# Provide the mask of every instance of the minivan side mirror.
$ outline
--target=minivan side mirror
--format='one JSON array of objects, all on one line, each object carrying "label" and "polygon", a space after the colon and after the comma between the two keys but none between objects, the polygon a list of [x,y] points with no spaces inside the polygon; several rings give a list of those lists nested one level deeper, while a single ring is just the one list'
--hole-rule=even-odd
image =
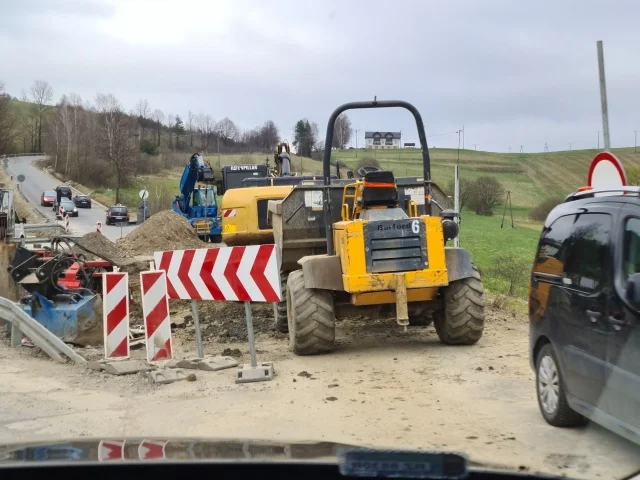
[{"label": "minivan side mirror", "polygon": [[628,278],[627,283],[627,288],[626,293],[627,299],[632,305],[640,306],[640,273],[635,273]]}]

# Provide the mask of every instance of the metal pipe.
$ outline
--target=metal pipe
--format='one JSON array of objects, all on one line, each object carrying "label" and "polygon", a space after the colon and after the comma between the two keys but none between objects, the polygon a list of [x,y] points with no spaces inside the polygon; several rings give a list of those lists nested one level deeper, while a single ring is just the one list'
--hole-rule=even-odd
[{"label": "metal pipe", "polygon": [[608,152],[610,151],[610,137],[608,113],[607,95],[606,88],[605,69],[604,62],[603,43],[600,39],[597,43],[598,66],[599,72],[599,79],[601,102],[603,128],[604,146],[604,150]]}]

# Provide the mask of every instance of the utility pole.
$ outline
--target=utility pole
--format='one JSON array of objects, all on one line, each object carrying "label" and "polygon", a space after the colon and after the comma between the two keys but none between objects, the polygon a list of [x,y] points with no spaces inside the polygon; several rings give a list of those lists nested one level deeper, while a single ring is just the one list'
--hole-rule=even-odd
[{"label": "utility pole", "polygon": [[474,150],[477,151],[477,144],[474,144]]},{"label": "utility pole", "polygon": [[355,129],[355,136],[356,150],[355,155],[357,158],[358,148],[358,135],[359,129]]},{"label": "utility pole", "polygon": [[601,40],[597,42],[598,63],[599,73],[599,78],[601,99],[602,119],[603,125],[604,147],[604,151],[610,151],[610,137],[608,113],[606,85],[604,60],[603,43]]},{"label": "utility pole", "polygon": [[569,142],[569,151],[573,150],[572,149],[572,143],[574,142]]},{"label": "utility pole", "polygon": [[457,158],[457,163],[459,164],[460,153],[460,149],[461,133],[463,131],[459,130],[456,132],[458,135],[458,141]]}]

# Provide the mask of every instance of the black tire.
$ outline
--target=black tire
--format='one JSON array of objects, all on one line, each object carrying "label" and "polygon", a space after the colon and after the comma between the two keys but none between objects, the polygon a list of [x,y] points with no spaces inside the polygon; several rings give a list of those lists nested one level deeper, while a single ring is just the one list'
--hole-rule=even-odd
[{"label": "black tire", "polygon": [[312,355],[327,352],[333,349],[335,340],[335,318],[333,297],[330,291],[317,289],[309,289],[304,286],[303,270],[296,270],[288,275],[286,294],[290,345],[294,353],[298,355]]},{"label": "black tire", "polygon": [[474,273],[472,277],[451,282],[444,290],[444,311],[437,312],[434,319],[435,328],[441,342],[450,345],[471,345],[477,343],[482,336],[485,322],[484,302],[484,292],[479,272],[474,268]]},{"label": "black tire", "polygon": [[289,329],[288,323],[287,302],[286,290],[287,286],[287,280],[290,272],[280,271],[281,290],[283,294],[283,300],[279,302],[274,305],[274,310],[276,330],[281,333],[288,333]]},{"label": "black tire", "polygon": [[[574,427],[583,425],[587,423],[587,419],[583,416],[572,409],[568,404],[566,397],[566,391],[561,370],[553,349],[551,344],[546,344],[541,349],[536,359],[536,394],[540,411],[546,422],[553,426],[560,427]],[[555,406],[551,405],[545,406],[543,400],[541,393],[542,383],[541,368],[545,364],[549,365],[549,362],[552,366],[556,373],[555,378],[551,378],[547,377],[547,383],[557,384],[557,398]],[[547,367],[542,369],[548,372]]]}]

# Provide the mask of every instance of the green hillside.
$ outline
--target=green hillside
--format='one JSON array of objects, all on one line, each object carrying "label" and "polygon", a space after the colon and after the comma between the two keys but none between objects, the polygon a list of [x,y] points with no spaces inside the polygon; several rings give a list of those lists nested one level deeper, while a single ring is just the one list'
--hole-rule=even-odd
[{"label": "green hillside", "polygon": [[[535,206],[542,198],[554,196],[564,196],[586,183],[588,167],[598,151],[594,149],[540,153],[497,153],[468,150],[461,150],[459,163],[461,177],[473,179],[485,175],[495,176],[512,194],[514,206],[525,207]],[[332,154],[332,159],[343,161],[351,168],[364,158],[376,158],[383,168],[392,169],[396,175],[422,175],[422,163],[420,151],[416,149],[403,149],[399,150],[357,150],[347,150],[337,151]],[[453,179],[453,170],[457,160],[458,153],[456,149],[431,149],[430,154],[432,165],[432,178],[441,188],[446,188]],[[634,153],[632,148],[622,148],[611,150],[627,167],[640,164],[640,153]]]}]

